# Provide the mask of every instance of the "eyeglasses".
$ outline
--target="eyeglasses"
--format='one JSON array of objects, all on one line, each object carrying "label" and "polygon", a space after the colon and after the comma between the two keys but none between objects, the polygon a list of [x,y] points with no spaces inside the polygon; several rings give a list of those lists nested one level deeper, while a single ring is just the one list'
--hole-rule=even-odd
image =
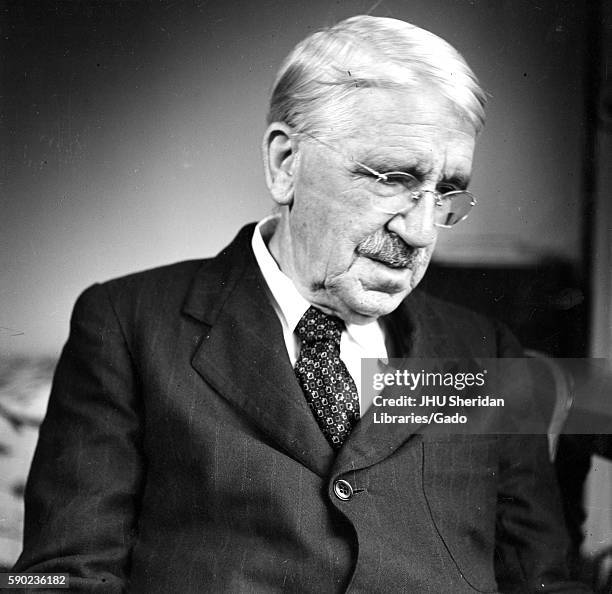
[{"label": "eyeglasses", "polygon": [[407,172],[395,171],[381,173],[357,161],[353,161],[370,175],[366,179],[372,205],[375,210],[393,216],[405,214],[410,210],[423,198],[428,194],[435,200],[435,225],[444,228],[449,228],[466,219],[470,211],[478,203],[469,191],[455,189],[452,185],[448,185],[446,190],[443,185],[441,190],[424,190],[418,188],[423,184],[416,178]]},{"label": "eyeglasses", "polygon": [[[446,187],[441,185],[439,190],[427,190],[419,189],[422,184],[418,179],[409,173],[400,171],[394,171],[381,173],[358,161],[350,159],[366,173],[365,182],[373,209],[390,216],[395,216],[409,212],[418,202],[428,194],[432,196],[435,202],[435,223],[436,227],[449,228],[466,219],[470,211],[477,203],[476,199],[469,191],[459,190],[450,184]],[[343,154],[324,141],[306,132],[301,132],[306,136],[336,153]]]}]

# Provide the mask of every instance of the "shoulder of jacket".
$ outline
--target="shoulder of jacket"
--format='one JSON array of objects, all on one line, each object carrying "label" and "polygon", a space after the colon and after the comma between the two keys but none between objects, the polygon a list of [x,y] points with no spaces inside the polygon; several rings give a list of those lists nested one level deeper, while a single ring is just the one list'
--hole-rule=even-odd
[{"label": "shoulder of jacket", "polygon": [[165,309],[175,309],[180,306],[191,283],[198,270],[208,261],[204,259],[198,260],[188,260],[161,266],[129,274],[91,285],[82,292],[76,302],[75,311],[85,311],[94,307],[101,307],[109,303],[118,316],[126,315],[130,317],[138,312],[144,312],[161,311]]},{"label": "shoulder of jacket", "polygon": [[438,316],[457,323],[492,329],[499,323],[492,318],[463,306],[434,296],[422,290],[418,289],[413,292],[413,296],[415,303],[419,308],[429,312],[430,314]]},{"label": "shoulder of jacket", "polygon": [[481,343],[483,347],[487,343],[493,350],[489,356],[509,356],[520,357],[524,353],[521,345],[506,324],[498,320],[465,307],[433,296],[421,290],[415,290],[410,297],[421,313],[422,319],[435,321],[434,327],[451,329],[453,335],[462,336],[465,341],[474,344]]}]

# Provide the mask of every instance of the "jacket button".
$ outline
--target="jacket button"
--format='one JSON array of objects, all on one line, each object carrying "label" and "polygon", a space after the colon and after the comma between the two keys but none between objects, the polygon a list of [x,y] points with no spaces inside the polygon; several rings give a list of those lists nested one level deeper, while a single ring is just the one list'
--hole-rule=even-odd
[{"label": "jacket button", "polygon": [[340,479],[334,483],[334,493],[339,500],[345,501],[350,499],[353,495],[353,489],[351,485],[346,480]]}]

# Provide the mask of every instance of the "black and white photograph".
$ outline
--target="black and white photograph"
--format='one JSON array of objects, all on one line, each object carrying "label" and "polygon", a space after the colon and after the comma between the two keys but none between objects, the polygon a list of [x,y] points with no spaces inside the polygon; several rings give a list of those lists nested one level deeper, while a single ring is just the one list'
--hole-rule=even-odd
[{"label": "black and white photograph", "polygon": [[612,594],[612,4],[603,0],[226,0],[0,0],[0,591],[111,593],[533,593]]}]

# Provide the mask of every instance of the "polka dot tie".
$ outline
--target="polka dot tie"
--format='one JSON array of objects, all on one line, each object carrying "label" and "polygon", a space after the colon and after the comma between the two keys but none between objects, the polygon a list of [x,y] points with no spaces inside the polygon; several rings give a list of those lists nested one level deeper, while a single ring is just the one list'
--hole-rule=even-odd
[{"label": "polka dot tie", "polygon": [[295,332],[301,341],[301,350],[294,370],[309,405],[323,433],[334,449],[339,449],[360,417],[359,398],[355,383],[340,356],[340,339],[345,324],[339,318],[327,315],[311,306],[297,324]]}]

